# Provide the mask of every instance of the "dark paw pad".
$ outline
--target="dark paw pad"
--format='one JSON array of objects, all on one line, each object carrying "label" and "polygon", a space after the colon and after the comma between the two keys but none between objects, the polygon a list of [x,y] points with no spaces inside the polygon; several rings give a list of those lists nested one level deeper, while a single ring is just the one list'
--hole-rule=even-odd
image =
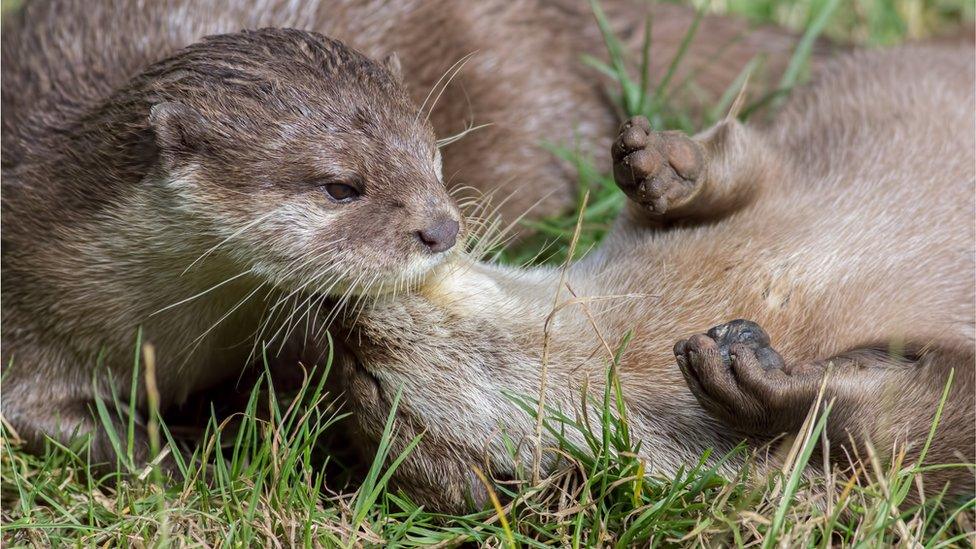
[{"label": "dark paw pad", "polygon": [[654,132],[645,117],[633,117],[623,124],[612,148],[615,181],[626,195],[653,213],[663,214],[681,204],[694,193],[704,166],[704,156],[701,146],[681,132]]},{"label": "dark paw pad", "polygon": [[706,334],[699,334],[677,342],[674,351],[677,363],[691,391],[706,410],[732,427],[753,434],[769,434],[793,428],[802,420],[816,391],[818,381],[812,376],[790,376],[782,358],[770,345],[770,337],[757,323],[745,320],[737,320],[711,328]]},{"label": "dark paw pad", "polygon": [[765,370],[782,369],[784,365],[782,358],[770,346],[770,339],[767,333],[755,322],[741,319],[737,319],[728,323],[716,326],[707,331],[707,335],[717,343],[723,360],[727,364],[731,365],[730,349],[734,345],[740,345],[753,352],[760,366]]}]

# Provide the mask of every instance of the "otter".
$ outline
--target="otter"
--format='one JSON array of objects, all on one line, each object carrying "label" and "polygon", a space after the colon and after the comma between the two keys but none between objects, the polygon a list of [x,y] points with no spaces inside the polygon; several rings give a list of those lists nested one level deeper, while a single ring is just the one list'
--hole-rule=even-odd
[{"label": "otter", "polygon": [[[66,47],[60,73],[47,75],[54,93],[38,104],[30,117],[4,132],[2,264],[3,416],[33,451],[42,448],[48,435],[65,443],[74,436],[92,434],[92,461],[108,461],[114,454],[108,437],[90,412],[95,398],[128,393],[138,326],[143,340],[155,346],[155,369],[161,407],[179,404],[191,393],[233,376],[262,353],[257,341],[299,352],[312,364],[318,357],[314,345],[302,346],[304,338],[324,328],[306,321],[328,295],[342,298],[409,285],[450,254],[462,217],[444,186],[434,132],[391,70],[340,43],[315,33],[284,29],[266,29],[212,36],[131,72],[108,72],[113,56],[126,57],[123,50],[106,51],[103,65],[75,65]],[[15,92],[4,63],[5,95]],[[139,432],[138,459],[143,459],[147,445]],[[147,394],[141,387],[137,409],[145,410]]]},{"label": "otter", "polygon": [[[560,162],[544,148],[548,144],[575,146],[588,154],[604,150],[621,120],[605,89],[612,83],[581,60],[584,53],[606,61],[606,48],[589,4],[578,0],[491,0],[475,2],[435,2],[403,0],[397,2],[320,0],[296,3],[279,0],[163,0],[138,4],[124,0],[42,0],[30,2],[6,23],[4,46],[4,133],[45,112],[48,107],[37,98],[52,95],[57,104],[61,90],[74,86],[74,77],[64,74],[67,66],[90,67],[110,79],[134,73],[167,53],[199,41],[203,36],[264,27],[287,27],[319,32],[378,59],[397,53],[407,91],[430,119],[443,146],[445,178],[462,203],[476,202],[479,212],[498,212],[503,228],[524,215],[537,217],[561,212],[577,201],[573,167]],[[750,78],[750,89],[762,94],[774,87],[790,58],[797,39],[792,33],[765,25],[754,29],[738,18],[704,16],[671,83],[673,99],[695,107],[709,105],[725,91],[754,57],[764,60]],[[651,82],[662,80],[696,15],[691,7],[637,0],[602,0],[601,7],[635,63],[640,63],[645,20],[652,16]],[[825,48],[814,49],[815,61],[828,54]]]},{"label": "otter", "polygon": [[[626,121],[611,149],[616,182],[630,201],[601,246],[570,266],[523,269],[463,260],[441,267],[418,292],[373,301],[360,316],[344,320],[346,348],[339,356],[338,378],[352,407],[350,419],[364,449],[376,444],[395,400],[397,428],[391,455],[398,455],[416,435],[422,438],[393,475],[399,485],[419,503],[455,512],[487,498],[471,466],[487,467],[499,479],[532,469],[537,434],[543,449],[559,444],[522,406],[541,395],[550,409],[580,413],[581,392],[603,395],[607,366],[615,361],[631,433],[651,474],[671,475],[712,448],[719,457],[744,441],[771,445],[784,433],[796,433],[824,384],[824,404],[833,402],[826,429],[834,465],[841,466],[866,455],[868,441],[883,461],[904,450],[906,464],[918,461],[950,375],[953,380],[925,464],[974,463],[976,322],[974,266],[976,181],[974,63],[970,43],[963,47],[913,45],[887,51],[860,52],[832,63],[807,87],[794,93],[769,126],[753,127],[730,118],[691,138],[679,133],[653,131],[644,118]],[[926,470],[924,488],[933,495],[950,482],[952,494],[973,490],[973,472],[965,466]],[[747,458],[738,452],[719,468],[733,475]],[[542,454],[542,472],[555,467],[557,452]],[[586,449],[582,436],[568,426],[563,435]],[[766,468],[776,468],[776,452],[757,457]],[[590,409],[590,421],[599,424],[600,410]]]},{"label": "otter", "polygon": [[[137,325],[155,350],[162,407],[178,406],[190,394],[231,377],[258,357],[266,344],[282,361],[316,363],[324,349],[312,343],[329,322],[318,313],[361,294],[400,290],[420,280],[466,234],[456,206],[444,189],[444,176],[484,192],[520,190],[514,201],[496,203],[503,217],[511,221],[540,200],[543,214],[573,195],[567,176],[553,162],[527,163],[539,154],[541,140],[599,142],[616,120],[597,83],[576,58],[603,48],[587,6],[538,0],[440,5],[408,1],[378,9],[374,2],[188,1],[149,2],[60,0],[31,2],[5,22],[2,53],[3,155],[3,415],[34,450],[50,435],[64,442],[74,433],[95,435],[94,459],[110,458],[109,442],[88,413],[94,397],[128,392]],[[794,37],[771,28],[752,36],[740,21],[706,17],[700,23],[703,40],[692,43],[687,60],[707,90],[722,91],[751,57],[764,50],[773,69],[783,66]],[[636,7],[629,1],[603,3],[615,28],[637,45],[645,14],[656,14],[654,51],[670,58],[693,18],[693,11],[678,6]],[[434,135],[458,131],[471,116],[493,125],[446,147],[446,173]],[[438,102],[437,80],[446,75],[467,92]],[[323,32],[343,42],[296,30],[237,31],[263,27],[291,27]],[[480,51],[458,76],[447,69],[473,51]],[[382,66],[343,43],[385,60]],[[667,67],[655,62],[656,76]]]}]

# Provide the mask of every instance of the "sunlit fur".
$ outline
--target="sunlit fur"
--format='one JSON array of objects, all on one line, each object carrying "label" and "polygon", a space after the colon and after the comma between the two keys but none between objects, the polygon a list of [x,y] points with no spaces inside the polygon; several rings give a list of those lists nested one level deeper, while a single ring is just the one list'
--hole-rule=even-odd
[{"label": "sunlit fur", "polygon": [[[712,447],[721,456],[742,438],[707,414],[685,384],[671,351],[675,341],[737,318],[751,319],[763,326],[788,364],[801,364],[837,357],[838,370],[827,387],[827,398],[839,399],[828,428],[834,449],[847,449],[848,436],[870,437],[883,463],[895,445],[908,449],[906,464],[918,458],[950,370],[955,368],[955,383],[925,464],[974,462],[974,244],[976,137],[972,43],[959,48],[912,47],[853,55],[831,65],[807,88],[796,93],[771,126],[757,129],[728,120],[697,137],[710,159],[701,197],[725,215],[701,224],[653,229],[636,206],[625,212],[600,248],[568,268],[515,269],[482,263],[449,265],[419,293],[375,301],[351,325],[340,372],[362,437],[376,442],[397,391],[402,391],[393,456],[418,434],[424,438],[397,470],[396,481],[418,501],[442,509],[466,508],[468,497],[483,503],[485,493],[471,472],[474,464],[505,479],[517,471],[501,433],[513,440],[522,470],[532,470],[537,420],[511,401],[511,393],[537,398],[545,371],[545,402],[573,416],[585,385],[591,395],[602,396],[605,368],[627,332],[633,333],[619,369],[631,431],[652,474],[671,475]],[[935,469],[925,474],[926,494],[935,494],[951,479],[955,493],[973,490],[972,470]],[[882,349],[866,368],[852,368],[842,353],[869,348]],[[888,349],[927,349],[917,363],[887,357]],[[542,457],[543,472],[550,469],[559,454],[546,450]],[[542,447],[556,444],[550,433],[542,430]],[[760,456],[760,466],[777,466],[775,457]],[[724,466],[727,473],[741,465],[741,455]]]}]

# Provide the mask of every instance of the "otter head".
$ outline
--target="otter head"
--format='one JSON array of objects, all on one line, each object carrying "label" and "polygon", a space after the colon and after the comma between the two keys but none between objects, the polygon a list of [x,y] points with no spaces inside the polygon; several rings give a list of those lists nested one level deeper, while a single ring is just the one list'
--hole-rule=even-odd
[{"label": "otter head", "polygon": [[[535,422],[531,398],[539,393],[539,372],[533,346],[519,334],[505,333],[486,315],[472,315],[463,301],[484,299],[478,295],[461,297],[454,302],[432,299],[427,293],[430,282],[419,292],[377,297],[357,316],[341,318],[334,331],[334,373],[349,413],[350,442],[368,458],[374,455],[380,441],[389,436],[390,459],[404,456],[392,474],[391,486],[409,495],[414,502],[438,511],[460,513],[485,507],[489,500],[488,492],[476,470],[496,480],[523,481],[533,465]],[[548,394],[553,404],[571,414],[579,398],[565,373],[553,372]],[[476,266],[467,265],[446,276],[458,278],[455,282],[486,290]],[[490,299],[495,315],[519,314],[504,296],[499,300]],[[559,454],[546,451],[542,457],[542,472],[547,473],[555,468]],[[581,434],[567,428],[563,435],[585,448]],[[547,429],[542,434],[545,448],[560,446]],[[393,413],[393,435],[384,431]]]},{"label": "otter head", "polygon": [[208,260],[218,257],[244,265],[262,278],[284,288],[334,294],[380,292],[412,283],[441,261],[454,246],[463,222],[443,183],[440,156],[430,124],[409,99],[392,66],[385,66],[319,34],[287,29],[268,29],[209,37],[148,68],[137,80],[146,103],[157,161],[153,177],[168,199],[159,202],[173,208],[167,215],[183,220],[190,238],[203,236],[203,249],[213,248]]}]

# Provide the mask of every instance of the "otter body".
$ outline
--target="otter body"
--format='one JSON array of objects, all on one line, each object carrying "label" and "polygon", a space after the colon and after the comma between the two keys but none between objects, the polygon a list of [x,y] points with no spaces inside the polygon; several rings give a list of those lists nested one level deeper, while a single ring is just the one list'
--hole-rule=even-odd
[{"label": "otter body", "polygon": [[[648,461],[648,471],[669,475],[713,447],[719,456],[744,439],[759,443],[797,430],[812,405],[829,364],[826,401],[837,399],[828,425],[834,461],[842,466],[868,436],[882,457],[907,446],[907,463],[917,459],[952,369],[955,379],[927,464],[974,462],[974,295],[974,196],[974,62],[970,48],[917,47],[853,55],[824,69],[815,83],[794,95],[771,127],[759,130],[728,120],[694,138],[651,131],[644,119],[627,122],[612,149],[615,178],[632,202],[599,249],[567,269],[523,270],[484,264],[462,265],[433,280],[420,294],[380,301],[349,326],[355,346],[340,371],[356,409],[353,418],[366,439],[377,440],[394,394],[400,389],[401,446],[421,432],[425,438],[398,470],[400,483],[419,500],[441,508],[463,508],[469,492],[484,495],[469,467],[486,463],[503,478],[517,471],[497,427],[522,446],[517,458],[529,468],[536,420],[506,396],[515,393],[537,399],[544,374],[547,404],[568,411],[577,410],[582,386],[600,396],[606,368],[627,332],[633,333],[619,366],[631,432]],[[927,473],[926,490],[935,493],[949,480],[955,493],[973,489],[973,472],[958,467]],[[556,444],[543,429],[543,447]],[[542,466],[550,466],[557,456],[547,453]]]}]

